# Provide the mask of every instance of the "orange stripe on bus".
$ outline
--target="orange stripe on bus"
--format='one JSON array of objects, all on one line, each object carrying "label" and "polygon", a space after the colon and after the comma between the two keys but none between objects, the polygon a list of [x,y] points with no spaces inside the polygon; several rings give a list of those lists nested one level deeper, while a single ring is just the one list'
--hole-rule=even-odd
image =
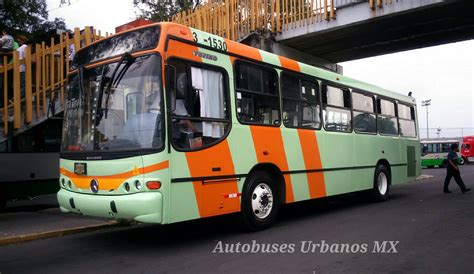
[{"label": "orange stripe on bus", "polygon": [[170,39],[172,40],[169,40],[168,49],[166,53],[166,58],[175,57],[183,58],[198,62],[201,62],[202,60],[200,57],[196,56],[194,52],[198,52],[198,48],[195,46],[187,44],[174,40]]},{"label": "orange stripe on bus", "polygon": [[122,173],[110,175],[91,176],[89,175],[79,175],[67,170],[64,168],[60,168],[60,174],[64,175],[71,179],[76,187],[82,189],[88,189],[90,185],[90,180],[95,179],[99,181],[99,190],[108,190],[115,189],[127,179],[135,176],[149,173],[169,168],[169,161],[167,160],[156,164],[140,168],[136,168],[132,170]]},{"label": "orange stripe on bus", "polygon": [[[207,183],[202,181],[194,181],[193,184],[200,216],[205,217],[213,216],[232,212],[236,212],[240,210],[240,199],[226,199],[225,196],[234,193],[238,193],[237,180],[227,180],[222,182],[216,181]],[[201,177],[227,175],[235,174],[231,153],[227,140],[224,140],[218,144],[202,150],[185,153],[191,177]]]},{"label": "orange stripe on bus", "polygon": [[292,60],[288,58],[281,56],[279,56],[280,63],[283,68],[299,72],[301,71],[300,67],[297,61]]},{"label": "orange stripe on bus", "polygon": [[[316,136],[315,132],[312,130],[298,129],[298,134],[300,142],[304,160],[306,170],[322,169],[322,165]],[[311,198],[325,197],[326,193],[324,178],[324,172],[308,172],[307,175],[308,186]]]},{"label": "orange stripe on bus", "polygon": [[[289,169],[280,128],[256,126],[250,126],[252,136],[256,153],[257,159],[259,163],[273,163],[282,171],[287,171]],[[291,177],[289,174],[285,174],[284,176],[286,192],[286,203],[294,202],[294,195],[292,187]]]},{"label": "orange stripe on bus", "polygon": [[262,61],[262,57],[259,50],[256,48],[251,47],[244,45],[241,44],[228,39],[225,39],[226,45],[227,43],[228,52],[232,53],[249,58],[250,59],[258,61]]}]

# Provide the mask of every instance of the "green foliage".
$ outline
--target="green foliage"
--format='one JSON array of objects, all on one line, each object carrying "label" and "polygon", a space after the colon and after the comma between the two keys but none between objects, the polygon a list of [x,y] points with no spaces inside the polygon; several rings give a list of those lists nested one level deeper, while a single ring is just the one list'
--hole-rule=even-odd
[{"label": "green foliage", "polygon": [[[166,21],[170,20],[172,16],[184,10],[188,9],[193,8],[194,4],[193,1],[183,0],[175,1],[171,0],[167,1],[159,0],[133,0],[134,7],[138,10],[137,14],[137,18],[143,18],[157,22]],[[201,1],[196,1],[196,7],[200,2]]]},{"label": "green foliage", "polygon": [[66,30],[66,25],[63,19],[59,18],[55,18],[52,22],[47,20],[48,16],[47,5],[46,0],[3,0],[3,4],[0,3],[0,29],[5,29],[15,36],[20,34],[28,36],[32,42],[38,42],[47,40],[55,34],[57,29],[61,29]]},{"label": "green foliage", "polygon": [[3,0],[3,6],[0,6],[0,14],[2,14],[3,18],[0,22],[0,28],[3,29],[5,28],[13,30],[17,30],[25,32],[31,32],[34,26],[37,26],[47,20],[48,15],[47,8],[46,0],[26,1],[28,0]]}]

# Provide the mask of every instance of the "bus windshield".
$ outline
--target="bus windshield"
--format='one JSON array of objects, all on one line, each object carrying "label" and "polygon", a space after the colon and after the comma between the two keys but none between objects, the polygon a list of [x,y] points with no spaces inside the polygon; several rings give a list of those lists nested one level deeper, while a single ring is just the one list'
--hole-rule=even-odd
[{"label": "bus windshield", "polygon": [[76,74],[70,76],[64,122],[62,152],[87,151],[103,151],[149,149],[160,148],[163,144],[162,108],[161,61],[158,55],[148,55],[137,57],[132,57],[127,54],[119,61],[88,69],[81,67]]}]

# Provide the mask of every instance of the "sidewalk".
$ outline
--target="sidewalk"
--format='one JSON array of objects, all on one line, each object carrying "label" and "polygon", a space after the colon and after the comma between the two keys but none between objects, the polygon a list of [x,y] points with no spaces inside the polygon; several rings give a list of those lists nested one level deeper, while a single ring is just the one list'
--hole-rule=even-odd
[{"label": "sidewalk", "polygon": [[0,246],[10,244],[65,235],[70,234],[96,230],[117,225],[116,221],[108,219],[88,217],[75,214],[60,212],[54,195],[47,195],[47,197],[42,197],[37,200],[11,202],[8,204],[5,212],[0,213]]}]

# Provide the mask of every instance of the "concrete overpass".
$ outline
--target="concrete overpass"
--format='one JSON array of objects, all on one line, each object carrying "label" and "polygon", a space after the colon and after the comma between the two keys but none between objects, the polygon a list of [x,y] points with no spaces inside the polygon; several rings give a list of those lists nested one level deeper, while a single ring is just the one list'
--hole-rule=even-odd
[{"label": "concrete overpass", "polygon": [[222,0],[204,3],[192,12],[184,12],[174,17],[173,21],[219,35],[294,59],[341,72],[335,63],[384,54],[466,40],[474,38],[474,1],[470,0],[264,0]]},{"label": "concrete overpass", "polygon": [[474,1],[410,0],[394,0],[389,4],[371,7],[369,1],[351,0],[335,0],[336,19],[289,29],[275,35],[276,42],[308,54],[322,58],[334,63],[425,47],[466,40],[474,38]]}]

